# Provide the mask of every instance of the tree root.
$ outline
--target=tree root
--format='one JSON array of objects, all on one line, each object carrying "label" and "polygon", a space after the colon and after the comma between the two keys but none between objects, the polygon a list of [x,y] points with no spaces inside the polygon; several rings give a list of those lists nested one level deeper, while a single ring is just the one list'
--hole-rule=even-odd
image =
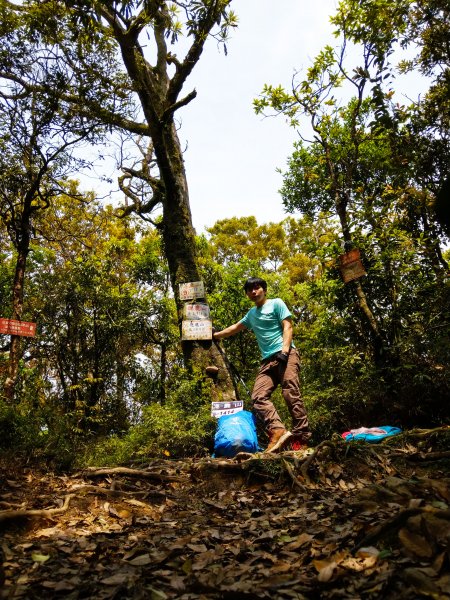
[{"label": "tree root", "polygon": [[[435,433],[446,433],[450,434],[450,426],[444,426],[431,429],[415,429],[404,431],[401,435],[405,438],[420,438],[427,437]],[[397,435],[392,437],[398,437]],[[390,439],[389,437],[385,439]]]},{"label": "tree root", "polygon": [[335,444],[329,440],[325,440],[315,447],[314,452],[306,458],[300,468],[300,472],[302,476],[308,485],[311,484],[311,480],[308,474],[308,470],[311,464],[321,452],[322,448],[327,447],[334,448]]},{"label": "tree root", "polygon": [[82,475],[88,478],[93,478],[111,475],[119,475],[133,477],[140,477],[140,478],[152,480],[160,482],[177,482],[184,483],[189,480],[185,477],[173,476],[140,469],[133,469],[125,467],[103,468],[91,467],[81,473]]},{"label": "tree root", "polygon": [[22,505],[18,504],[14,504],[4,501],[0,501],[0,507],[7,509],[11,509],[16,508]]},{"label": "tree root", "polygon": [[63,513],[68,510],[71,499],[75,497],[74,493],[66,496],[62,507],[50,509],[12,510],[0,511],[0,522],[15,519],[38,517],[49,518]]},{"label": "tree root", "polygon": [[[301,462],[297,452],[288,451],[279,453],[258,453],[252,454],[243,452],[239,453],[232,459],[212,459],[202,463],[205,466],[210,467],[216,470],[222,470],[230,472],[244,472],[250,470],[256,464],[265,461],[280,462],[293,484],[304,491],[305,487],[296,475],[300,463],[300,473],[307,485],[311,484],[311,480],[308,474],[308,470],[311,464],[325,447],[335,448],[335,443],[326,439],[317,446],[312,454],[308,456]],[[294,467],[290,464],[289,459],[293,459],[295,465]]]},{"label": "tree root", "polygon": [[300,488],[300,490],[304,492],[305,490],[305,486],[301,484],[296,475],[294,469],[290,463],[285,459],[283,457],[282,462],[286,471],[288,474],[292,482],[296,487]]},{"label": "tree root", "polygon": [[77,486],[70,488],[78,493],[82,493],[100,495],[118,498],[122,497],[141,498],[145,498],[149,496],[163,498],[168,497],[167,493],[152,490],[130,491],[120,490],[91,485],[81,485]]}]

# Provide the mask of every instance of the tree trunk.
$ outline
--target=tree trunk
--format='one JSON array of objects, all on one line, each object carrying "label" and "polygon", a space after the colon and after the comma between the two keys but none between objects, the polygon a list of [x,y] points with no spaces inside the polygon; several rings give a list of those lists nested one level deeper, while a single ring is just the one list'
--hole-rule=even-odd
[{"label": "tree trunk", "polygon": [[166,401],[166,387],[165,383],[166,379],[167,361],[167,348],[166,344],[162,341],[160,348],[160,379],[159,396],[159,400],[162,406]]},{"label": "tree trunk", "polygon": [[[12,313],[11,318],[15,320],[21,320],[23,308],[24,284],[27,258],[29,251],[29,223],[22,223],[22,235],[20,235],[20,240],[17,246],[17,256],[15,272],[12,290]],[[10,403],[14,402],[15,394],[15,388],[17,380],[19,363],[21,356],[21,336],[12,335],[11,339],[7,374],[7,378],[4,384],[4,393],[6,400]]]},{"label": "tree trunk", "polygon": [[[131,38],[118,36],[118,41],[121,47],[123,60],[128,73],[135,86],[149,129],[164,191],[162,202],[163,208],[162,234],[165,256],[168,262],[171,283],[178,310],[178,320],[181,332],[182,312],[182,303],[179,297],[179,284],[200,280],[196,254],[195,235],[190,208],[187,181],[182,152],[172,113],[173,102],[168,97],[168,82],[167,73],[160,72],[159,78],[154,78],[151,71]],[[206,375],[206,367],[213,365],[219,368],[218,376],[214,378],[213,393],[213,400],[230,400],[236,398],[232,377],[222,356],[213,346],[211,341],[203,342],[184,342],[182,345],[185,362],[188,367],[194,366]]]},{"label": "tree trunk", "polygon": [[[351,283],[358,299],[358,305],[365,322],[370,330],[373,341],[373,348],[375,360],[377,364],[381,364],[384,360],[384,337],[378,325],[378,323],[370,307],[362,285],[359,279],[352,281]],[[347,216],[347,199],[341,198],[337,192],[335,195],[335,204],[340,221],[344,239],[345,249],[350,250],[353,245],[350,229]]]},{"label": "tree trunk", "polygon": [[[165,128],[163,139],[163,148],[155,143],[155,152],[160,165],[161,176],[165,186],[165,198],[163,206],[163,241],[170,274],[172,287],[177,304],[179,324],[181,328],[183,306],[179,296],[179,284],[201,279],[197,265],[195,242],[195,231],[193,226],[189,203],[189,195],[181,149],[174,124],[169,127]],[[210,341],[194,342],[182,342],[183,354],[187,365],[194,365],[206,374],[206,367],[213,365],[219,368],[218,376],[214,378],[213,393],[213,400],[220,401],[227,401],[236,399],[235,389],[231,375],[223,357]]]}]

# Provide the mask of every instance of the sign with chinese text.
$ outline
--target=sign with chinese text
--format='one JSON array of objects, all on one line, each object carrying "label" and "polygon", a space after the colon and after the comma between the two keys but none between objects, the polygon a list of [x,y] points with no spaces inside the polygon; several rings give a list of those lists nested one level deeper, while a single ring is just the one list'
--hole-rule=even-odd
[{"label": "sign with chinese text", "polygon": [[184,317],[188,320],[201,320],[208,319],[210,315],[210,310],[208,304],[200,304],[184,304]]},{"label": "sign with chinese text", "polygon": [[243,410],[243,401],[232,401],[228,402],[211,402],[211,416],[218,418],[225,415],[234,414]]},{"label": "sign with chinese text", "polygon": [[339,257],[340,263],[340,270],[343,281],[346,283],[359,278],[367,274],[363,266],[362,262],[360,258],[360,253],[359,249],[354,249]]},{"label": "sign with chinese text", "polygon": [[205,296],[204,284],[201,280],[197,282],[190,282],[179,285],[179,292],[180,296],[179,296],[181,300],[189,300],[199,298],[204,298]]},{"label": "sign with chinese text", "polygon": [[186,320],[182,322],[182,340],[186,341],[191,340],[212,340],[212,324],[211,320]]},{"label": "sign with chinese text", "polygon": [[0,334],[15,335],[19,336],[34,337],[36,333],[36,323],[14,320],[12,319],[0,318]]}]

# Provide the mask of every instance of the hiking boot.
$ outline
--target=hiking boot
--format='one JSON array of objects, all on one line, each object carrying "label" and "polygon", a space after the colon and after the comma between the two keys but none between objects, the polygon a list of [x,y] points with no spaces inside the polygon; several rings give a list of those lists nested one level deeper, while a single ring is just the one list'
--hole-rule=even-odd
[{"label": "hiking boot", "polygon": [[306,450],[309,446],[304,442],[298,439],[292,439],[290,442],[290,447],[291,451],[297,451]]},{"label": "hiking boot", "polygon": [[272,453],[280,449],[283,444],[292,436],[291,432],[285,429],[276,429],[269,433],[270,437],[268,446],[265,451],[265,453]]}]

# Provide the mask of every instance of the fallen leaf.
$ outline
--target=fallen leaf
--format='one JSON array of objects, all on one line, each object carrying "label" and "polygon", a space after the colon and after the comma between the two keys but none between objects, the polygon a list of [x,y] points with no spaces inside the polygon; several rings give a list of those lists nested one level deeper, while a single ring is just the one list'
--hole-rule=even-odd
[{"label": "fallen leaf", "polygon": [[203,544],[196,544],[188,543],[187,546],[189,548],[195,552],[198,553],[202,553],[207,551],[207,547]]},{"label": "fallen leaf", "polygon": [[356,553],[356,556],[364,558],[374,556],[374,557],[378,557],[380,553],[380,551],[376,548],[372,546],[368,547],[363,547],[359,549]]},{"label": "fallen leaf", "polygon": [[53,589],[57,592],[71,591],[78,587],[80,585],[79,581],[75,582],[65,580],[67,581],[58,581]]},{"label": "fallen leaf", "polygon": [[32,552],[31,557],[34,562],[43,563],[47,562],[50,558],[50,555],[45,555],[40,553],[36,551],[37,552]]},{"label": "fallen leaf", "polygon": [[3,552],[5,559],[8,561],[12,560],[14,557],[14,553],[13,553],[5,542],[4,541],[1,545],[1,548]]},{"label": "fallen leaf", "polygon": [[129,511],[125,509],[117,509],[114,507],[110,505],[108,510],[109,514],[116,517],[120,519],[127,519],[131,517],[132,515],[133,514]]},{"label": "fallen leaf", "polygon": [[183,572],[187,575],[189,575],[192,571],[192,561],[189,559],[187,559],[183,564],[181,568]]},{"label": "fallen leaf", "polygon": [[411,555],[421,558],[431,558],[433,555],[433,549],[424,537],[416,533],[412,532],[408,528],[403,528],[398,532],[398,536],[405,550]]},{"label": "fallen leaf", "polygon": [[147,554],[143,554],[132,559],[126,562],[134,566],[144,566],[149,564],[153,561],[148,553]]},{"label": "fallen leaf", "polygon": [[128,504],[139,507],[148,508],[149,508],[149,505],[141,501],[131,498],[132,499],[127,499],[124,501]]},{"label": "fallen leaf", "polygon": [[407,582],[413,585],[416,590],[427,595],[437,598],[440,591],[438,586],[433,582],[433,580],[420,569],[411,567],[403,570],[402,576]]},{"label": "fallen leaf", "polygon": [[325,561],[314,561],[314,565],[318,571],[318,580],[321,582],[327,582],[331,580],[337,567],[337,562],[327,562],[326,564],[322,564],[318,565],[317,563],[321,563]]},{"label": "fallen leaf", "polygon": [[177,591],[184,591],[186,586],[185,583],[185,578],[181,576],[177,575],[173,575],[170,579],[170,587]]},{"label": "fallen leaf", "polygon": [[314,539],[314,536],[306,533],[301,533],[296,539],[296,540],[290,543],[283,547],[287,550],[294,550],[310,542]]},{"label": "fallen leaf", "polygon": [[270,574],[272,575],[282,573],[286,573],[292,571],[292,564],[289,562],[278,561],[274,566],[269,569]]},{"label": "fallen leaf", "polygon": [[53,537],[61,533],[60,527],[56,526],[54,527],[46,528],[36,531],[36,536],[39,537]]},{"label": "fallen leaf", "polygon": [[122,573],[117,573],[113,575],[105,578],[101,580],[101,583],[113,586],[120,585],[127,581],[128,577],[126,574]]},{"label": "fallen leaf", "polygon": [[151,587],[147,589],[151,592],[150,599],[153,600],[165,600],[169,597],[162,591]]},{"label": "fallen leaf", "polygon": [[368,556],[364,558],[356,558],[350,557],[345,560],[341,563],[343,567],[358,572],[360,572],[370,568],[374,567],[377,562],[377,556]]}]

